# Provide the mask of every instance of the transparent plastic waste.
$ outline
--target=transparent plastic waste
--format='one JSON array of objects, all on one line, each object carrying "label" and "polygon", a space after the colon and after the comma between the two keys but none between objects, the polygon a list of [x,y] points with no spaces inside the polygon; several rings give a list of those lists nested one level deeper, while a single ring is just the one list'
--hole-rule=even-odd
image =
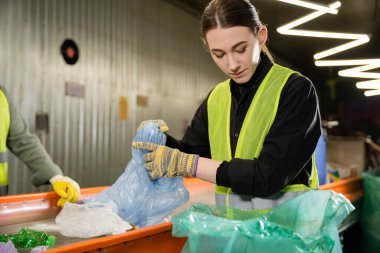
[{"label": "transparent plastic waste", "polygon": [[38,246],[42,246],[46,245],[50,248],[54,248],[56,238],[53,235],[49,235],[43,232],[37,231],[27,228],[23,228],[16,234],[4,234],[0,235],[0,242],[8,242],[9,240],[13,242],[14,246],[18,249],[30,249]]},{"label": "transparent plastic waste", "polygon": [[[132,148],[132,159],[128,164],[124,172],[116,181],[112,186],[94,197],[89,201],[96,202],[107,203],[121,217],[130,223],[139,227],[150,226],[161,222],[173,212],[176,208],[185,203],[189,198],[189,194],[184,185],[182,177],[170,178],[163,178],[153,181],[149,179],[147,171],[144,168],[144,161],[143,156],[149,151]],[[132,141],[150,142],[163,145],[166,143],[166,136],[159,129],[158,124],[150,123],[140,130]]]},{"label": "transparent plastic waste", "polygon": [[47,246],[38,246],[34,248],[31,250],[31,253],[38,253],[43,252],[48,250],[50,248]]},{"label": "transparent plastic waste", "polygon": [[117,215],[111,208],[111,207],[103,203],[74,204],[67,202],[64,207],[58,215],[55,220],[59,228],[59,232],[63,235],[69,237],[89,238],[103,235],[118,234],[122,233],[133,228],[132,226]]},{"label": "transparent plastic waste", "polygon": [[172,217],[173,227],[173,236],[189,238],[181,252],[221,252],[225,253],[232,252],[258,252],[262,253],[287,252],[342,252],[338,230],[338,226],[349,213],[355,209],[343,195],[328,191],[309,191],[266,212],[262,210],[253,210],[249,211],[227,208],[220,206],[207,206],[203,204],[195,204],[182,213]]},{"label": "transparent plastic waste", "polygon": [[363,173],[362,172],[364,191],[363,210],[362,212],[361,223],[363,234],[363,241],[366,252],[371,253],[376,253],[380,252],[380,169],[377,169]]}]

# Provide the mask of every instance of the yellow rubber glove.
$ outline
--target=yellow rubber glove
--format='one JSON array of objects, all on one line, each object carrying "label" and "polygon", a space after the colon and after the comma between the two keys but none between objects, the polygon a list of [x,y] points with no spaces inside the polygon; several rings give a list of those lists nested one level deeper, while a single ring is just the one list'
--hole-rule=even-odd
[{"label": "yellow rubber glove", "polygon": [[137,130],[137,132],[138,132],[146,125],[150,123],[153,123],[157,124],[161,132],[167,132],[169,129],[165,122],[164,121],[160,119],[155,119],[157,120],[150,120],[142,121],[139,126]]},{"label": "yellow rubber glove", "polygon": [[57,203],[57,207],[58,206],[62,208],[67,201],[72,202],[77,202],[78,199],[80,194],[80,188],[77,182],[68,177],[65,177],[61,175],[56,175],[49,180],[52,185],[53,189],[60,198]]},{"label": "yellow rubber glove", "polygon": [[181,152],[177,149],[173,149],[168,147],[147,142],[133,142],[132,145],[134,148],[141,149],[145,149],[151,152],[144,155],[145,167],[149,173],[149,177],[153,180],[163,177],[190,176],[195,178],[196,172],[199,156],[199,155],[188,154]]}]

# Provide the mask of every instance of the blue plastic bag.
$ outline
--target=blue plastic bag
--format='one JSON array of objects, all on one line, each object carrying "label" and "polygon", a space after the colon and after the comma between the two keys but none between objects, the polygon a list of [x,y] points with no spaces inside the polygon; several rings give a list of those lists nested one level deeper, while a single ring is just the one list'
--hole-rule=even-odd
[{"label": "blue plastic bag", "polygon": [[[189,198],[189,194],[184,185],[182,177],[170,178],[162,178],[155,181],[151,181],[146,170],[144,168],[144,163],[143,156],[149,151],[132,148],[132,159],[128,164],[124,172],[111,187],[105,190],[91,199],[90,202],[99,202],[109,204],[112,208],[121,218],[134,225],[141,227],[150,226],[162,222],[164,218],[170,215],[176,208],[185,203]],[[162,145],[166,144],[166,135],[161,132],[157,124],[150,123],[140,130],[132,141],[150,142]]]}]

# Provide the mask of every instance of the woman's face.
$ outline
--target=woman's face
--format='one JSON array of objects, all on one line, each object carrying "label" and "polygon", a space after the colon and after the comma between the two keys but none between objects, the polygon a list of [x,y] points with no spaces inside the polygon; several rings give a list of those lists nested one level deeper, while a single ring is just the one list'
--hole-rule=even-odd
[{"label": "woman's face", "polygon": [[247,27],[239,26],[227,28],[221,28],[219,27],[208,31],[205,36],[207,44],[213,59],[219,68],[227,75],[237,83],[245,83],[249,81],[253,75],[259,62],[260,56],[260,46],[264,45],[266,40],[267,32],[266,28],[264,26],[259,32],[259,38],[255,37],[251,30]]}]

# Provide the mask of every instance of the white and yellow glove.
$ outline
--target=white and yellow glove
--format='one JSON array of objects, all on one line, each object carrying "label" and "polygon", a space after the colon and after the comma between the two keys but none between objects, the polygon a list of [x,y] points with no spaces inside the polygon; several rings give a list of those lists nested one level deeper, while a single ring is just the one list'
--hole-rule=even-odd
[{"label": "white and yellow glove", "polygon": [[57,203],[57,207],[58,206],[62,208],[67,201],[72,202],[77,202],[78,199],[80,194],[80,188],[77,182],[68,177],[60,175],[56,175],[49,180],[52,185],[53,189],[60,198]]},{"label": "white and yellow glove", "polygon": [[169,128],[163,120],[159,119],[154,119],[156,120],[150,120],[142,121],[139,126],[137,130],[137,132],[138,132],[146,125],[150,123],[154,123],[157,124],[161,132],[165,133],[166,132],[170,129]]},{"label": "white and yellow glove", "polygon": [[195,177],[198,163],[199,155],[188,154],[181,152],[177,149],[173,149],[165,146],[147,142],[133,142],[132,145],[134,148],[141,149],[145,149],[151,152],[144,155],[145,166],[144,166],[149,173],[149,177],[153,180],[158,179],[162,177],[167,177],[186,176]]}]

